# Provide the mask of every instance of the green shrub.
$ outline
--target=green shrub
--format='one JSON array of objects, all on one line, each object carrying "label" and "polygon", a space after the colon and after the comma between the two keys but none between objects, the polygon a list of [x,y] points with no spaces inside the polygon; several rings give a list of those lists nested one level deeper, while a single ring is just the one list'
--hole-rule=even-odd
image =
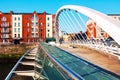
[{"label": "green shrub", "polygon": [[46,38],[46,41],[47,43],[51,41],[56,41],[56,39],[54,38]]}]

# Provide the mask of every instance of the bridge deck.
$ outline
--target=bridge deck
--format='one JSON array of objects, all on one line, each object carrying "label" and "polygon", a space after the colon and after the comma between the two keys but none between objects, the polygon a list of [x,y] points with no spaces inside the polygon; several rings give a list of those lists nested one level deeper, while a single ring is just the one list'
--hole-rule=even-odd
[{"label": "bridge deck", "polygon": [[120,66],[120,61],[117,61],[113,59],[110,59],[110,58],[106,56],[101,54],[94,51],[83,48],[78,47],[80,48],[69,48],[64,46],[60,46],[60,48],[61,48],[69,52],[70,52],[75,55],[79,56],[79,57],[84,59],[99,66],[103,68],[116,74],[120,75],[120,68],[119,70]]},{"label": "bridge deck", "polygon": [[44,46],[47,50],[50,55],[60,64],[70,72],[74,73],[72,74],[80,78],[82,77],[83,78],[87,80],[94,80],[92,79],[96,80],[100,80],[98,79],[103,80],[119,80],[120,78],[120,76],[118,76],[108,71],[93,64],[92,64],[88,61],[86,61],[73,55],[68,52],[65,52],[68,50],[64,48],[66,51],[63,50],[53,46],[50,46],[46,44],[42,44],[42,46]]}]

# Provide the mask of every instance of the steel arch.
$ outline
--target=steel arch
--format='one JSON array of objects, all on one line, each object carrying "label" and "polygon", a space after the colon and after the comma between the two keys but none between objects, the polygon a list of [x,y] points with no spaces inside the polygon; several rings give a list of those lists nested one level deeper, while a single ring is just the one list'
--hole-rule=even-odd
[{"label": "steel arch", "polygon": [[61,6],[63,7],[59,8],[56,14],[56,26],[58,26],[58,17],[61,12],[66,9],[74,10],[83,14],[96,21],[98,26],[99,26],[106,32],[120,45],[120,22],[115,20],[112,18],[108,16],[107,15],[100,12],[86,7],[75,5],[64,5],[66,6]]}]

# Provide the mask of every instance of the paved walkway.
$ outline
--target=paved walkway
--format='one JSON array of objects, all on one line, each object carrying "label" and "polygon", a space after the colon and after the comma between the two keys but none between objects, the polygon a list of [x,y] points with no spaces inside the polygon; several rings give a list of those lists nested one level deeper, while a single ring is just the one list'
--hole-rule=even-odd
[{"label": "paved walkway", "polygon": [[80,48],[70,48],[62,46],[59,47],[61,48],[69,52],[70,52],[75,55],[79,56],[79,57],[84,59],[99,66],[107,70],[117,74],[120,75],[120,61],[117,61],[113,59],[111,59],[106,56],[99,53],[95,52],[94,51],[83,48],[78,47]]}]

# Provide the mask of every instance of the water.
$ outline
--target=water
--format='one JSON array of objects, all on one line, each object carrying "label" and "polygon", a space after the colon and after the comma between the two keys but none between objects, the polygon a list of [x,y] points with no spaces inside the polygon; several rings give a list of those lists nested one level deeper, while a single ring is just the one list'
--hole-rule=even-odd
[{"label": "water", "polygon": [[0,80],[4,80],[13,67],[14,67],[15,63],[0,63]]}]

